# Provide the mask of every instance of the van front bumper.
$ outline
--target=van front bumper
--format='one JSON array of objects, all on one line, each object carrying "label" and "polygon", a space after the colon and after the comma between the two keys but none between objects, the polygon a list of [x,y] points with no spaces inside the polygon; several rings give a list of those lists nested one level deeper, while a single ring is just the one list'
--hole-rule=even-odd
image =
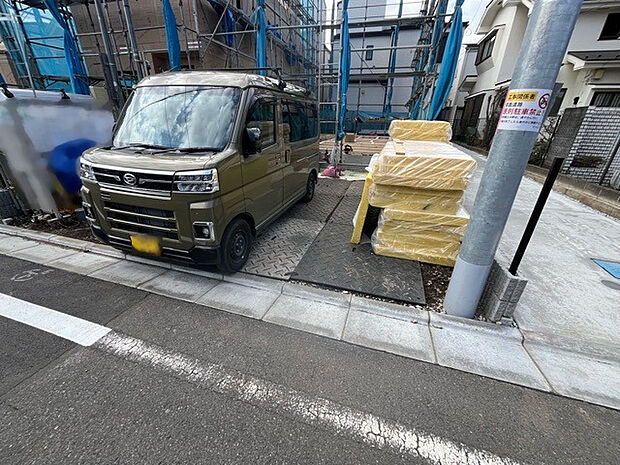
[{"label": "van front bumper", "polygon": [[[188,250],[183,250],[166,247],[162,247],[162,257],[151,257],[154,258],[161,258],[177,262],[192,263],[198,265],[215,265],[219,262],[221,250],[219,246],[194,246]],[[107,244],[135,255],[150,257],[137,251],[131,246],[131,241],[128,239],[108,235],[101,227],[91,223],[91,230],[95,236]]]}]

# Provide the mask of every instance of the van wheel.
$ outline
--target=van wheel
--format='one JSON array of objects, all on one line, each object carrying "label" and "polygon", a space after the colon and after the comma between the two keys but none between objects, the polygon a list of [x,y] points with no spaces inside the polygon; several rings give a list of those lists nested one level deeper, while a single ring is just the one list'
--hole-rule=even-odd
[{"label": "van wheel", "polygon": [[237,218],[230,223],[226,229],[222,238],[220,256],[217,266],[222,272],[229,273],[235,272],[241,270],[247,261],[252,246],[253,238],[251,229],[247,221],[241,218]]},{"label": "van wheel", "polygon": [[314,173],[310,173],[310,174],[307,181],[306,191],[304,197],[300,200],[304,203],[308,203],[309,202],[313,199],[315,192],[316,185],[317,181],[315,176]]}]

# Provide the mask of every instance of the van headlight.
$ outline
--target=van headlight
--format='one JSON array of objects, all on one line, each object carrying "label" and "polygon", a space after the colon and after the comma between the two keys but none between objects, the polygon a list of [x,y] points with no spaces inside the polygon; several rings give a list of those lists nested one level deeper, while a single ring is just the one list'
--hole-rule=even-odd
[{"label": "van headlight", "polygon": [[80,160],[79,173],[79,177],[84,180],[95,181],[96,181],[96,179],[91,165],[88,163]]},{"label": "van headlight", "polygon": [[208,170],[176,172],[175,176],[174,185],[174,190],[179,192],[194,193],[213,193],[219,190],[218,174],[216,169],[206,169]]}]

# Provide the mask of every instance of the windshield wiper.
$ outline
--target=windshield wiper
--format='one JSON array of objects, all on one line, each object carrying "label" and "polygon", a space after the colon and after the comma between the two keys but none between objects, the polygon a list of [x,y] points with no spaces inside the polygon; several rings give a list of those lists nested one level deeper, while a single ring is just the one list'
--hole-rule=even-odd
[{"label": "windshield wiper", "polygon": [[142,143],[131,143],[133,144],[129,144],[117,147],[113,145],[112,149],[116,150],[120,150],[130,148],[156,149],[159,150],[174,150],[174,148],[161,145]]},{"label": "windshield wiper", "polygon": [[187,148],[179,148],[175,150],[175,151],[183,153],[206,152],[220,152],[221,150],[220,148],[210,147],[191,147]]}]

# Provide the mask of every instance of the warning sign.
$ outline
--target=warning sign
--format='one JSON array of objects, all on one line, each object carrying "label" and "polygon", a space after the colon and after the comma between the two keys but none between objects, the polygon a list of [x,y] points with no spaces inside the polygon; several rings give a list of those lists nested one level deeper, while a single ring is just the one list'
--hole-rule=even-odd
[{"label": "warning sign", "polygon": [[515,89],[509,91],[501,113],[497,129],[538,132],[543,121],[547,106],[549,105],[551,97],[551,90],[543,89]]}]

